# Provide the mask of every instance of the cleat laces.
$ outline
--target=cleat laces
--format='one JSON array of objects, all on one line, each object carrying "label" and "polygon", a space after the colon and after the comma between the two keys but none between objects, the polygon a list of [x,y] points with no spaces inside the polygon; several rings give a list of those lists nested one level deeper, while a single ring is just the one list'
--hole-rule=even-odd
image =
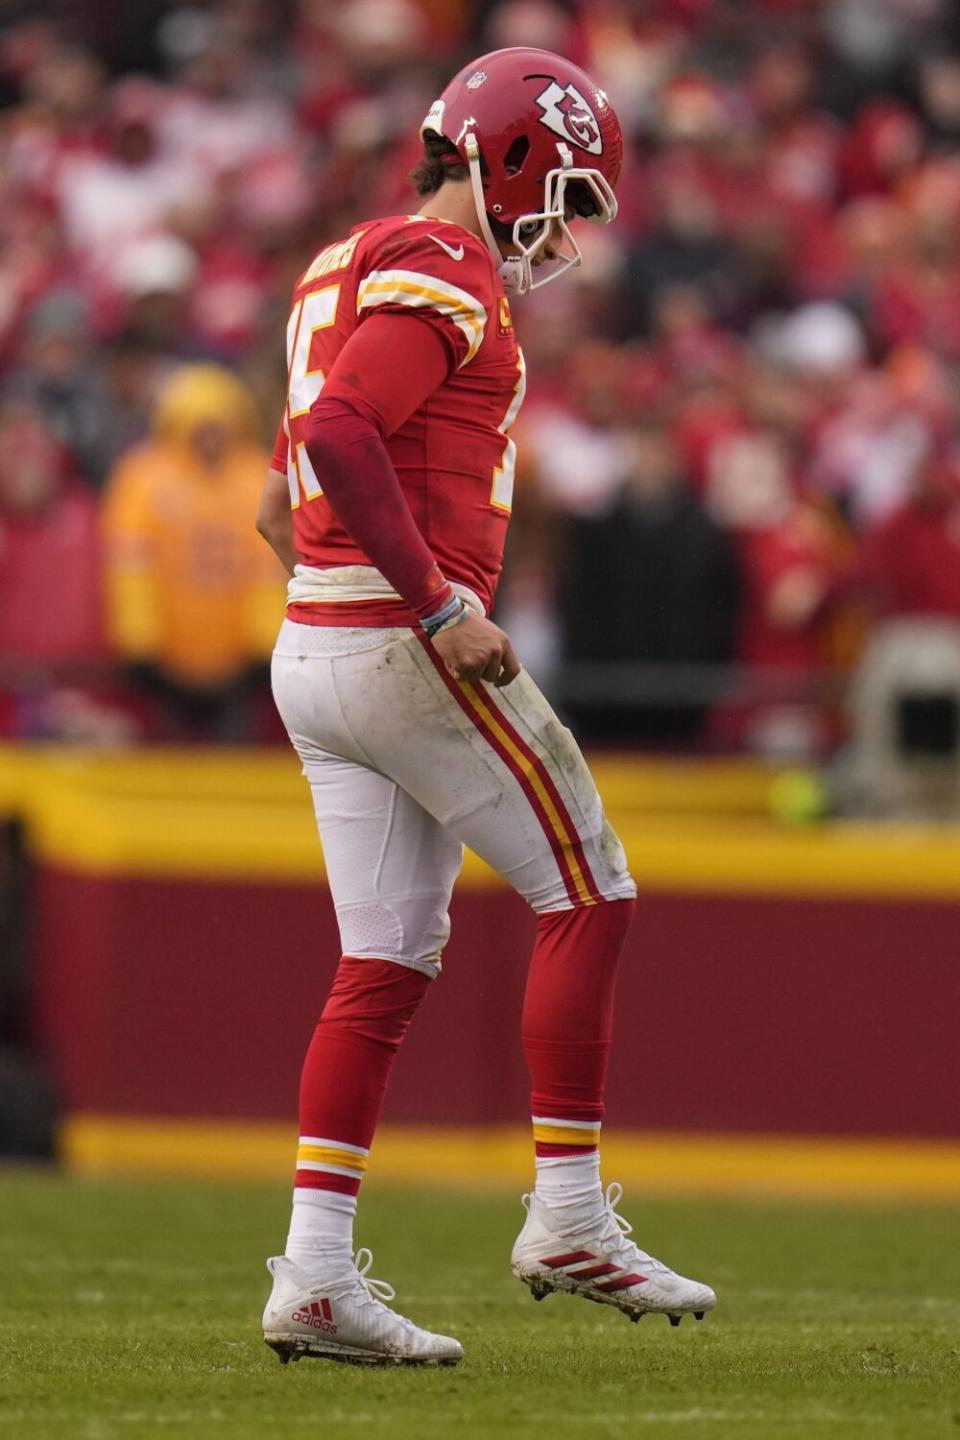
[{"label": "cleat laces", "polygon": [[387,1314],[391,1320],[412,1331],[417,1328],[411,1320],[390,1308],[390,1303],[396,1298],[396,1291],[390,1283],[370,1276],[369,1272],[373,1261],[372,1251],[368,1248],[364,1247],[357,1251],[354,1260],[356,1274],[350,1278],[354,1281],[354,1297],[359,1307],[372,1307],[376,1313]]},{"label": "cleat laces", "polygon": [[372,1251],[365,1247],[358,1250],[354,1258],[355,1274],[351,1277],[360,1293],[357,1297],[361,1305],[372,1305],[378,1308],[386,1308],[386,1302],[394,1301],[396,1293],[394,1287],[388,1282],[369,1276],[369,1272],[373,1260]]},{"label": "cleat laces", "polygon": [[[640,1265],[648,1270],[671,1274],[669,1267],[638,1247],[629,1237],[634,1227],[615,1209],[623,1195],[623,1186],[615,1180],[608,1185],[605,1194],[605,1221],[598,1237],[602,1245],[609,1248],[612,1257],[616,1263],[627,1269]],[[578,1228],[587,1230],[591,1228],[589,1224]]]}]

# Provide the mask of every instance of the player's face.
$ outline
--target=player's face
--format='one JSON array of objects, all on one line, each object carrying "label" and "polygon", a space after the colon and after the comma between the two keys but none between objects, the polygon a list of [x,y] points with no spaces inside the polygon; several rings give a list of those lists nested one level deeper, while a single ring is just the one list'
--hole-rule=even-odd
[{"label": "player's face", "polygon": [[[549,224],[547,238],[531,262],[535,268],[545,261],[552,261],[557,258],[562,240],[562,232],[558,221],[552,220]],[[505,240],[499,240],[498,244],[504,259],[517,258],[519,253],[512,237]],[[542,227],[533,223],[528,229],[521,227],[521,236],[526,244],[530,244],[537,236]],[[568,223],[574,216],[574,212],[570,208],[567,218]]]},{"label": "player's face", "polygon": [[[550,222],[546,240],[540,252],[533,260],[534,265],[540,264],[543,260],[552,261],[556,259],[559,253],[562,239],[562,232],[558,221],[554,220]],[[572,214],[567,217],[568,221],[573,218]]]}]

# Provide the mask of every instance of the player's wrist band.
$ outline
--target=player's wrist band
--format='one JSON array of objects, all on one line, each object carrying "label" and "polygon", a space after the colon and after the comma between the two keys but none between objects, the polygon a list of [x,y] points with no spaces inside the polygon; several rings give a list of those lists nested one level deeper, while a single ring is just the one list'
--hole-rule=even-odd
[{"label": "player's wrist band", "polygon": [[427,634],[428,638],[432,638],[441,631],[450,628],[465,619],[469,613],[466,606],[460,597],[456,595],[441,610],[430,616],[422,618],[421,623]]}]

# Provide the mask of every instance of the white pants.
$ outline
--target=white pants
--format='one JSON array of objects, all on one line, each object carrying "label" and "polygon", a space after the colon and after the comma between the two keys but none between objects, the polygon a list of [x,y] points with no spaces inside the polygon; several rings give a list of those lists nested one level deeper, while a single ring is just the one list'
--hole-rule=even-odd
[{"label": "white pants", "polygon": [[309,780],[345,955],[391,960],[435,977],[449,932],[448,904],[465,844],[489,863],[540,913],[635,896],[621,844],[607,822],[595,784],[571,732],[562,725],[525,672],[504,688],[455,682],[445,673],[433,648],[408,629],[349,629],[303,625],[285,620],[273,655],[272,682],[276,704]]}]

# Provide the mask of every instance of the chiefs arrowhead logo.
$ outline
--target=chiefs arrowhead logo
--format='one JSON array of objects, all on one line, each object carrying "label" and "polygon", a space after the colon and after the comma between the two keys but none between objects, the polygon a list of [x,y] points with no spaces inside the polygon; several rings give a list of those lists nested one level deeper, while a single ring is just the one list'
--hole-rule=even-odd
[{"label": "chiefs arrowhead logo", "polygon": [[602,143],[598,121],[589,104],[571,83],[564,90],[555,80],[535,99],[543,112],[540,118],[542,122],[558,135],[590,153],[597,155],[602,152]]}]

